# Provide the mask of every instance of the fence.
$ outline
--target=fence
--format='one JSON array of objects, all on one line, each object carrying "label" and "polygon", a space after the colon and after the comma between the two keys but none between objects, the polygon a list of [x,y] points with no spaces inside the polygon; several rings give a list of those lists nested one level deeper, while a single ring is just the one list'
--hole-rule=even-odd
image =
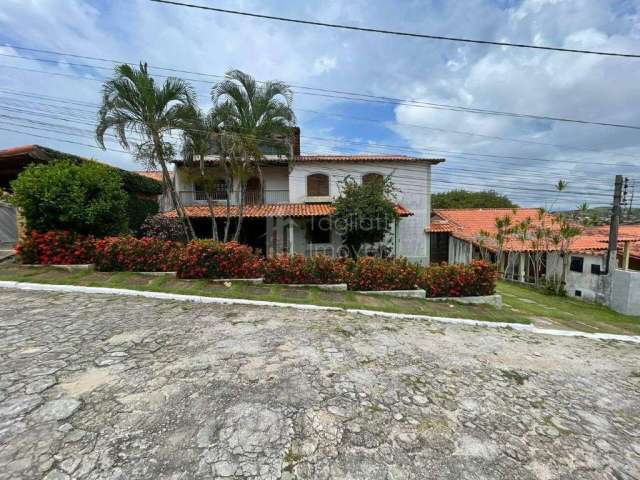
[{"label": "fence", "polygon": [[8,204],[0,202],[0,245],[13,245],[17,242],[18,234],[16,208]]}]

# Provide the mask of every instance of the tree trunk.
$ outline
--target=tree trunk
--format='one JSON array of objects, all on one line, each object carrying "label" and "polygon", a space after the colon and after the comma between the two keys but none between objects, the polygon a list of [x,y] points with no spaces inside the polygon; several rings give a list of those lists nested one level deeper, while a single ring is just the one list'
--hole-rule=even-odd
[{"label": "tree trunk", "polygon": [[179,197],[176,192],[164,159],[164,154],[161,140],[158,134],[153,133],[154,147],[156,154],[156,158],[161,167],[164,181],[167,187],[178,216],[182,221],[184,227],[187,240],[190,240],[196,237],[195,232],[187,215],[183,205]]},{"label": "tree trunk", "polygon": [[240,234],[243,218],[244,208],[246,189],[246,182],[241,181],[240,188],[240,198],[238,208],[238,219],[235,232],[233,237],[233,241],[238,241]]}]

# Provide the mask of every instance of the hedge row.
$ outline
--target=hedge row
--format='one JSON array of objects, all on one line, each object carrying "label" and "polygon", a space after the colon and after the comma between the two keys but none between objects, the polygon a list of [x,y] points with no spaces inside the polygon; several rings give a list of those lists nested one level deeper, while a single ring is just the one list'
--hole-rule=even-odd
[{"label": "hedge row", "polygon": [[424,288],[428,297],[451,297],[489,295],[495,293],[496,273],[495,267],[485,262],[475,262],[469,265],[444,265],[425,268],[411,263],[404,259],[361,258],[356,261],[349,259],[336,259],[324,256],[281,255],[265,259],[261,257],[248,246],[232,242],[226,243],[198,240],[185,244],[152,237],[112,237],[100,240],[67,232],[40,233],[34,232],[22,240],[16,249],[21,263],[60,264],[94,263],[99,271],[176,271],[179,278],[253,278],[264,277],[265,282],[281,284],[322,284],[347,283],[349,290],[406,290]]}]

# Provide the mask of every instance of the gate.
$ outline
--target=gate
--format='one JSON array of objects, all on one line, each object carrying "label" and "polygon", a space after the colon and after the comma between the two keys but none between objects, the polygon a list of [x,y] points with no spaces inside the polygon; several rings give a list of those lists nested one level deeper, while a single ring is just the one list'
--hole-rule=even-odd
[{"label": "gate", "polygon": [[10,245],[12,246],[16,244],[18,237],[17,220],[15,207],[5,203],[0,202],[0,245]]}]

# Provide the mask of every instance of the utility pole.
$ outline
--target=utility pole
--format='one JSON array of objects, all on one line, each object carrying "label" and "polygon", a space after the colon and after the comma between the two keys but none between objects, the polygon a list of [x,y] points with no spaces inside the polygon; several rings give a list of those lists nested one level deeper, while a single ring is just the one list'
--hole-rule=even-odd
[{"label": "utility pole", "polygon": [[615,180],[615,185],[613,201],[613,206],[610,224],[609,235],[606,270],[608,275],[611,275],[617,266],[617,254],[618,232],[621,214],[622,193],[624,180],[622,175],[616,175]]}]

